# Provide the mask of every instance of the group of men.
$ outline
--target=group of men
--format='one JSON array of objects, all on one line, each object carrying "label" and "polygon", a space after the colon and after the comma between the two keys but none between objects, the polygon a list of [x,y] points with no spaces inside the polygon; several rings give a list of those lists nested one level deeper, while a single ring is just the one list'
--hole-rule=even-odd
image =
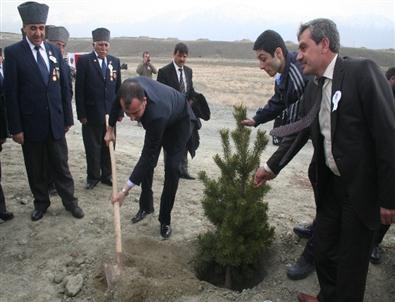
[{"label": "group of men", "polygon": [[[106,116],[115,111],[109,120],[110,138],[115,140],[115,122],[122,120],[124,113],[141,122],[146,131],[146,137],[141,158],[127,183],[126,192],[135,184],[141,184],[140,209],[131,221],[138,222],[154,211],[152,190],[153,172],[162,146],[165,154],[165,181],[160,208],[159,219],[161,223],[160,232],[163,238],[167,238],[171,235],[170,217],[180,177],[193,179],[186,170],[187,150],[193,154],[198,144],[191,142],[191,134],[200,127],[199,116],[200,111],[196,111],[198,118],[192,111],[200,102],[192,108],[190,100],[195,93],[192,82],[192,70],[184,65],[189,51],[184,43],[177,44],[174,51],[174,61],[159,71],[158,82],[148,78],[157,70],[150,64],[149,53],[144,52],[144,62],[137,69],[144,77],[134,79],[146,101],[137,118],[134,112],[129,114],[128,102],[121,106],[128,96],[127,81],[122,85],[119,59],[109,54],[110,42],[110,31],[105,28],[98,28],[92,31],[93,49],[91,53],[80,56],[76,64],[75,96],[77,116],[82,126],[82,136],[85,149],[87,168],[86,189],[91,190],[100,182],[112,187],[111,163],[108,147],[109,140],[104,140],[107,129]],[[72,101],[73,92],[70,68],[63,59],[64,50],[69,37],[67,29],[61,26],[46,25],[49,8],[47,5],[34,2],[27,2],[17,6],[23,23],[23,40],[5,48],[4,99],[2,96],[2,123],[7,121],[4,115],[7,111],[9,126],[2,126],[2,144],[10,133],[15,142],[21,144],[30,188],[34,198],[34,209],[30,216],[33,221],[42,219],[50,205],[51,184],[53,184],[65,207],[76,219],[85,216],[74,194],[74,182],[69,170],[67,145],[65,135],[73,124]],[[1,190],[0,218],[8,220],[13,218],[13,213],[6,211],[4,195]],[[202,117],[207,116],[208,105],[204,100],[206,112]],[[3,71],[0,78],[3,89]]]},{"label": "group of men", "polygon": [[[298,33],[299,51],[294,53],[288,51],[281,36],[273,30],[264,31],[256,40],[254,49],[261,68],[272,77],[276,76],[275,93],[265,107],[259,109],[253,118],[242,121],[245,126],[256,126],[271,120],[286,111],[286,125],[272,130],[273,135],[281,139],[280,147],[256,173],[255,182],[258,187],[277,176],[309,139],[313,141],[314,153],[308,172],[313,189],[317,208],[312,237],[300,259],[287,273],[290,278],[296,279],[307,274],[301,268],[309,264],[307,273],[315,266],[321,291],[315,296],[299,293],[298,301],[363,301],[368,265],[373,243],[380,225],[386,230],[390,224],[395,223],[395,190],[392,182],[395,175],[395,119],[395,102],[390,86],[376,64],[366,59],[341,58],[339,54],[340,40],[336,24],[328,19],[316,19],[301,25]],[[139,210],[131,222],[137,223],[154,211],[152,184],[154,172],[162,147],[164,151],[165,177],[159,211],[160,233],[165,240],[172,234],[171,215],[180,176],[191,178],[187,170],[187,151],[194,152],[198,144],[192,142],[193,132],[200,127],[199,114],[193,101],[197,94],[193,89],[192,70],[185,65],[189,50],[184,43],[176,44],[172,62],[158,71],[157,81],[150,79],[157,69],[150,63],[149,52],[143,54],[143,63],[137,69],[142,76],[121,81],[120,60],[109,54],[110,32],[104,28],[97,28],[92,33],[94,51],[79,58],[76,68],[75,96],[78,120],[81,124],[87,163],[86,189],[91,190],[100,182],[112,186],[108,143],[115,140],[115,125],[126,114],[131,120],[140,121],[146,132],[142,153],[129,178],[119,192],[112,197],[112,201],[122,204],[132,187],[141,185]],[[2,96],[1,144],[9,134],[15,142],[21,144],[30,188],[34,198],[34,210],[30,216],[33,221],[41,220],[50,204],[49,184],[53,182],[65,208],[76,218],[82,218],[84,214],[74,193],[74,182],[69,170],[67,145],[65,135],[73,123],[71,100],[73,94],[69,69],[63,60],[62,51],[68,38],[67,29],[54,26],[47,29],[48,43],[45,39],[48,5],[32,2],[26,2],[18,6],[25,36],[21,41],[5,48],[4,72],[0,68],[0,82],[6,105]],[[14,218],[6,209],[3,192],[0,185],[0,218],[7,220]],[[8,131],[5,123],[4,106],[8,116]],[[394,76],[388,70],[387,81],[393,81]],[[108,125],[105,117],[110,114]]]}]

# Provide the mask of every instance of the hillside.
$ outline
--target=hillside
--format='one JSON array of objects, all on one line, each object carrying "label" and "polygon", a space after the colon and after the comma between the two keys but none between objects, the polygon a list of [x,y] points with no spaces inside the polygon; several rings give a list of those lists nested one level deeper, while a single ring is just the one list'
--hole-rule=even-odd
[{"label": "hillside", "polygon": [[[219,58],[230,59],[251,60],[255,59],[255,55],[252,50],[253,42],[248,40],[229,42],[200,39],[193,41],[186,41],[190,50],[190,57],[197,58]],[[111,53],[116,56],[123,57],[137,57],[141,56],[143,51],[147,50],[150,51],[153,57],[170,57],[172,53],[174,46],[179,41],[175,38],[160,39],[145,37],[116,37],[111,40]],[[384,69],[391,66],[395,66],[395,49],[379,50],[372,50],[364,48],[350,48],[346,47],[341,49],[341,55],[346,56],[366,57],[373,60]],[[85,52],[91,50],[91,38],[71,38],[66,49],[70,52]],[[21,36],[19,34],[7,33],[1,33],[0,47],[4,47],[13,43],[19,40]],[[297,45],[289,42],[287,44],[290,50],[297,50]]]}]

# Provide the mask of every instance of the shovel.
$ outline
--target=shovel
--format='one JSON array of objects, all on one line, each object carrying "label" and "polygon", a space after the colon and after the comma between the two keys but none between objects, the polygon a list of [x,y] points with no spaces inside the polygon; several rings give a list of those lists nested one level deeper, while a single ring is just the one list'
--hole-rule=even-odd
[{"label": "shovel", "polygon": [[[121,259],[122,253],[121,227],[120,220],[120,207],[118,202],[113,204],[114,220],[115,243],[116,261],[115,265],[107,263],[104,264],[104,270],[108,288],[112,288],[114,284],[118,279],[121,273],[122,267]],[[114,150],[114,145],[112,141],[108,144],[111,162],[112,176],[112,193],[113,195],[117,194],[117,181],[116,166]],[[106,126],[108,129],[108,115],[106,115]]]}]

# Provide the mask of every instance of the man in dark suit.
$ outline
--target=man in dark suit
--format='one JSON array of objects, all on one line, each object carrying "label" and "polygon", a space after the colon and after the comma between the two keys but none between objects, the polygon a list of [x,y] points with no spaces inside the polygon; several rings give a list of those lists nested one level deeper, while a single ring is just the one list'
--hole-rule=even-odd
[{"label": "man in dark suit", "polygon": [[378,66],[370,60],[362,59],[342,58],[338,56],[340,45],[339,36],[335,23],[327,19],[317,19],[301,25],[298,35],[299,47],[298,59],[302,64],[304,73],[313,75],[317,78],[308,84],[301,107],[304,118],[289,127],[278,128],[275,135],[286,136],[280,146],[263,167],[258,168],[255,177],[255,182],[258,186],[275,177],[311,137],[314,148],[314,155],[308,171],[314,186],[317,207],[315,233],[315,256],[316,270],[320,286],[320,291],[317,298],[303,293],[298,294],[298,301],[363,301],[369,259],[374,233],[379,228],[380,222],[390,224],[395,222],[395,189],[393,182],[395,171],[395,142],[393,138],[395,134],[395,106],[390,88]]},{"label": "man in dark suit", "polygon": [[54,173],[54,179],[56,188],[64,206],[75,218],[81,218],[85,215],[78,205],[78,201],[74,194],[74,182],[69,170],[68,161],[68,155],[65,134],[73,124],[71,97],[69,93],[67,77],[64,73],[64,62],[58,49],[44,41],[45,25],[48,12],[48,5],[32,2],[27,2],[17,6],[23,22],[23,29],[26,34],[26,38],[10,46],[5,49],[5,78],[4,82],[9,128],[14,141],[22,145],[23,154],[30,188],[34,197],[34,210],[31,215],[31,220],[36,221],[42,218],[50,204],[48,192],[48,171],[50,166]]},{"label": "man in dark suit", "polygon": [[[4,95],[3,86],[4,74],[2,66],[3,60],[2,48],[0,48],[0,153],[2,150],[2,144],[6,141],[8,134],[8,129],[7,125],[6,112]],[[1,161],[0,163],[0,219],[4,220],[4,221],[12,219],[14,216],[12,212],[7,211],[5,202],[5,198],[1,184]]]},{"label": "man in dark suit", "polygon": [[120,110],[124,111],[132,120],[140,121],[146,131],[143,148],[140,158],[127,182],[119,193],[113,197],[113,201],[122,203],[125,197],[133,186],[141,184],[142,188],[140,199],[140,208],[136,216],[142,219],[148,214],[154,212],[152,186],[153,174],[162,146],[167,155],[165,159],[165,174],[164,185],[161,198],[159,216],[161,236],[166,240],[171,234],[171,211],[173,207],[179,180],[179,165],[192,131],[192,122],[196,119],[184,95],[170,87],[146,77],[138,77],[124,81],[118,93],[118,97],[111,113],[109,124],[105,139],[108,142],[115,139],[113,128]]},{"label": "man in dark suit", "polygon": [[[47,25],[45,29],[45,35],[48,42],[54,46],[58,47],[65,62],[64,66],[65,72],[68,78],[68,89],[71,96],[70,101],[72,98],[73,94],[72,81],[72,77],[71,70],[67,62],[67,59],[64,58],[65,47],[66,47],[69,37],[69,33],[65,27],[61,26],[55,26],[53,25],[49,26]],[[53,196],[57,194],[54,182],[53,183],[53,178],[51,168],[49,174],[50,179],[49,186],[49,194]]]},{"label": "man in dark suit", "polygon": [[98,28],[92,31],[93,44],[94,51],[89,54],[83,55],[79,58],[76,68],[76,81],[75,85],[76,105],[78,118],[82,125],[82,132],[85,149],[87,164],[87,178],[86,189],[93,189],[99,181],[106,185],[112,186],[111,173],[111,167],[109,151],[104,142],[104,136],[106,129],[106,125],[105,116],[110,113],[111,108],[121,83],[120,60],[117,58],[108,54],[110,46],[110,31],[105,28]]},{"label": "man in dark suit", "polygon": [[[159,69],[158,73],[157,80],[158,81],[175,89],[181,92],[186,94],[187,99],[191,102],[194,97],[196,93],[193,86],[192,75],[192,69],[185,65],[188,55],[189,51],[187,45],[183,43],[177,43],[174,49],[173,56],[173,61],[167,65]],[[188,163],[187,150],[183,157],[183,159],[180,165],[180,177],[186,179],[195,179],[188,173]]]}]

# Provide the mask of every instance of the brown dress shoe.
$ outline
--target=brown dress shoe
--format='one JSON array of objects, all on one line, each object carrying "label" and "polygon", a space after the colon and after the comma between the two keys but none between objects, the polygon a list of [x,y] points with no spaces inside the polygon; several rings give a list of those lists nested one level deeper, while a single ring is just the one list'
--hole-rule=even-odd
[{"label": "brown dress shoe", "polygon": [[298,302],[319,302],[319,301],[316,297],[303,293],[299,293],[297,296]]}]

